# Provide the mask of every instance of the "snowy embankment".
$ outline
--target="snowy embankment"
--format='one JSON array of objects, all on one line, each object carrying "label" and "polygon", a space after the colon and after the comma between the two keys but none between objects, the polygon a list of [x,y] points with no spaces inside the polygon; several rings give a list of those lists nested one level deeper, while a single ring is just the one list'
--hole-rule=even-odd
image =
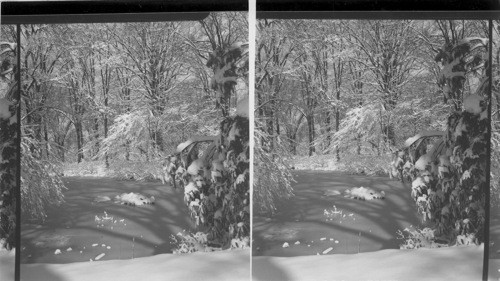
[{"label": "snowy embankment", "polygon": [[200,252],[191,254],[182,255],[164,254],[141,258],[125,260],[114,260],[94,262],[85,262],[65,264],[21,264],[21,280],[26,281],[30,280],[43,281],[65,281],[90,280],[94,281],[107,280],[134,281],[145,280],[149,281],[182,280],[250,280],[250,251],[246,249],[205,253]]},{"label": "snowy embankment", "polygon": [[318,256],[278,257],[261,256],[252,258],[253,280],[291,280],[303,281],[312,280],[377,280],[410,281],[452,280],[457,281],[462,280],[467,281],[482,280],[483,246],[469,246],[467,247],[456,247],[432,249],[404,250],[386,250],[357,254],[322,255]]},{"label": "snowy embankment", "polygon": [[15,260],[15,250],[13,249],[10,251],[6,250],[1,244],[0,247],[0,279],[3,280],[7,281],[14,280]]}]

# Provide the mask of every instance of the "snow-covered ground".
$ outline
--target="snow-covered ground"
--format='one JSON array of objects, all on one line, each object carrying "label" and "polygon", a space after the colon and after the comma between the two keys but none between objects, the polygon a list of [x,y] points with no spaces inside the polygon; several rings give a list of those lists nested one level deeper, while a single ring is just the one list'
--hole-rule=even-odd
[{"label": "snow-covered ground", "polygon": [[12,281],[14,280],[15,260],[15,251],[14,249],[10,251],[7,250],[0,245],[0,279],[3,281]]},{"label": "snow-covered ground", "polygon": [[298,170],[336,171],[348,174],[362,174],[374,176],[376,175],[381,176],[389,176],[389,164],[391,161],[391,155],[388,153],[379,156],[377,155],[363,155],[351,154],[341,155],[341,161],[336,161],[336,155],[326,155],[304,156],[295,156],[289,160],[291,166]]},{"label": "snow-covered ground", "polygon": [[432,249],[404,250],[385,250],[356,254],[347,254],[291,257],[276,257],[264,256],[254,257],[252,265],[253,275],[253,280],[271,280],[275,281],[282,280],[296,281],[319,280],[374,280],[423,281],[442,280],[467,281],[482,280],[483,246],[468,246],[466,247],[455,247]]},{"label": "snow-covered ground", "polygon": [[70,263],[66,264],[21,264],[21,280],[26,281],[32,280],[37,281],[76,281],[80,280],[105,281],[113,280],[128,281],[136,281],[145,280],[149,281],[182,280],[226,280],[235,281],[242,280],[246,281],[250,280],[250,249],[204,253],[200,252],[182,255],[165,254],[133,259]]}]

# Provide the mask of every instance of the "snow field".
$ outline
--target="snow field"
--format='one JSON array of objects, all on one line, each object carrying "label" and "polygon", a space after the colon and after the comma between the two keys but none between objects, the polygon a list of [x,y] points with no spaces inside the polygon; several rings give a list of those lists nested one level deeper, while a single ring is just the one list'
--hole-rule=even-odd
[{"label": "snow field", "polygon": [[13,249],[9,251],[5,249],[0,240],[0,274],[1,280],[9,281],[14,280],[15,258],[15,249]]},{"label": "snow field", "polygon": [[406,250],[384,250],[373,252],[354,254],[320,255],[289,257],[275,257],[265,256],[253,257],[252,267],[253,271],[253,280],[278,280],[301,281],[324,280],[365,280],[436,281],[447,280],[462,281],[481,280],[483,256],[483,246],[468,246],[466,247],[455,247],[432,249]]},{"label": "snow field", "polygon": [[177,280],[197,280],[246,281],[250,280],[250,253],[249,249],[242,250],[223,251],[206,253],[200,252],[182,255],[164,254],[134,259],[122,260],[114,260],[95,262],[85,262],[65,264],[21,264],[21,281],[49,281],[58,280],[73,281],[82,281],[86,280],[99,281],[119,280],[124,281],[137,281],[141,280],[154,281]]},{"label": "snow field", "polygon": [[[293,243],[292,241],[291,243],[285,242],[283,243],[282,248],[290,248],[292,244],[297,246],[301,245],[301,243],[300,241],[296,241],[296,242]],[[333,247],[329,247],[322,251],[323,256],[324,255],[327,254],[333,250],[335,249]],[[335,238],[329,238],[329,241],[334,243],[338,245],[339,241],[334,239]],[[319,238],[320,242],[328,242],[327,238],[325,237]],[[312,244],[307,244],[307,247],[310,247],[311,245]],[[311,241],[311,243],[314,243],[314,241]],[[317,253],[318,255],[320,254],[318,253]]]}]

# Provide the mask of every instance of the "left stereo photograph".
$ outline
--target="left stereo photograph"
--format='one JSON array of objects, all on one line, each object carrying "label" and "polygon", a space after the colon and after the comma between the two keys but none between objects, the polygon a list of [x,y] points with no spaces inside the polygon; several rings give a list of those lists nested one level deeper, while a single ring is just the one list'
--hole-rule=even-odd
[{"label": "left stereo photograph", "polygon": [[[248,12],[218,12],[208,13],[198,19],[176,16],[166,20],[136,21],[125,16],[121,22],[108,22],[20,24],[21,101],[2,98],[0,126],[15,135],[13,113],[20,103],[21,141],[21,229],[19,250],[20,251],[20,280],[250,280],[250,225],[248,79]],[[1,41],[14,42],[15,26],[1,26],[6,35]],[[2,227],[7,203],[3,196]],[[12,158],[4,152],[2,165]],[[7,53],[2,51],[2,61]]]}]

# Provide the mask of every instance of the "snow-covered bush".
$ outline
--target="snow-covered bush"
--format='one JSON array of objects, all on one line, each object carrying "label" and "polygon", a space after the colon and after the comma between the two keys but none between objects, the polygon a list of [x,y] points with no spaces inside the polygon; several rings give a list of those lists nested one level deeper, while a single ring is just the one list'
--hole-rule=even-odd
[{"label": "snow-covered bush", "polygon": [[18,125],[16,115],[17,107],[7,99],[1,98],[0,101],[0,237],[5,239],[4,245],[8,250],[15,246],[16,205],[17,190],[16,186],[17,164],[18,159],[17,150],[17,137],[18,139],[17,129]]},{"label": "snow-covered bush", "polygon": [[47,216],[46,212],[48,207],[60,205],[63,201],[63,196],[62,192],[65,188],[64,184],[61,179],[60,173],[52,163],[40,159],[40,151],[35,148],[41,145],[33,145],[33,140],[27,137],[23,137],[21,143],[21,207],[23,220],[39,220],[43,221]]},{"label": "snow-covered bush", "polygon": [[220,123],[219,138],[214,143],[203,149],[199,147],[199,141],[191,145],[187,142],[181,143],[177,148],[180,159],[177,164],[176,175],[175,177],[184,188],[185,195],[184,200],[197,226],[203,226],[207,234],[207,244],[228,247],[233,239],[242,239],[250,236],[249,151],[249,126],[248,111],[242,110],[245,106],[241,105],[235,116],[229,116],[230,108],[229,100],[239,77],[244,72],[247,65],[243,59],[247,51],[242,44],[235,44],[225,48],[218,46],[211,55],[207,63],[214,73],[211,83],[211,88],[216,92],[223,119]]},{"label": "snow-covered bush", "polygon": [[290,172],[290,164],[286,165],[288,160],[284,157],[288,154],[286,148],[276,143],[273,151],[267,151],[263,145],[263,140],[269,141],[270,136],[257,126],[254,135],[254,173],[253,196],[253,202],[254,211],[258,213],[273,213],[276,208],[276,201],[279,199],[287,199],[293,195],[293,190],[291,184],[293,181],[293,177]]},{"label": "snow-covered bush", "polygon": [[0,81],[2,85],[0,88],[0,239],[3,239],[0,248],[12,249],[15,245],[16,212],[17,182],[18,146],[17,144],[19,139],[17,114],[19,105],[15,98],[17,90],[17,84],[13,78],[15,66],[12,62],[16,61],[15,51],[16,47],[16,43],[1,42],[0,63],[2,67]]},{"label": "snow-covered bush", "polygon": [[170,235],[171,244],[175,245],[175,249],[173,251],[174,254],[181,254],[197,252],[214,251],[209,247],[207,245],[207,234],[202,232],[192,233],[187,233],[184,231],[178,233],[175,235]]},{"label": "snow-covered bush", "polygon": [[[208,188],[204,188],[202,183],[200,190],[200,207],[198,211],[195,204],[190,210],[195,211],[203,224],[209,227],[209,240],[225,245],[232,239],[248,236],[250,231],[250,208],[249,204],[250,200],[249,187],[249,123],[248,118],[237,116],[227,119],[221,123],[221,143],[217,154],[218,158],[213,159],[212,174],[214,175]],[[196,185],[200,186],[199,181]]]},{"label": "snow-covered bush", "polygon": [[487,96],[486,90],[488,82],[487,75],[481,79],[475,94],[470,93],[462,100],[462,88],[466,74],[483,66],[484,61],[476,61],[482,56],[474,51],[485,46],[486,39],[471,38],[462,40],[455,46],[445,46],[437,59],[443,63],[441,82],[446,99],[452,100],[457,110],[450,115],[448,119],[443,151],[440,156],[430,152],[421,156],[416,162],[415,166],[419,171],[419,176],[413,179],[412,188],[412,195],[424,220],[431,220],[436,236],[451,243],[461,240],[473,241],[478,244],[483,241],[483,232],[485,220],[485,198],[486,182],[488,134],[489,124],[487,109],[487,101],[482,97]]},{"label": "snow-covered bush", "polygon": [[403,240],[403,242],[400,246],[400,249],[407,249],[430,248],[434,248],[447,247],[448,245],[444,243],[440,243],[436,241],[435,232],[436,231],[432,229],[427,227],[423,229],[413,228],[410,229],[406,227],[403,231],[399,230],[397,232],[397,239]]}]

